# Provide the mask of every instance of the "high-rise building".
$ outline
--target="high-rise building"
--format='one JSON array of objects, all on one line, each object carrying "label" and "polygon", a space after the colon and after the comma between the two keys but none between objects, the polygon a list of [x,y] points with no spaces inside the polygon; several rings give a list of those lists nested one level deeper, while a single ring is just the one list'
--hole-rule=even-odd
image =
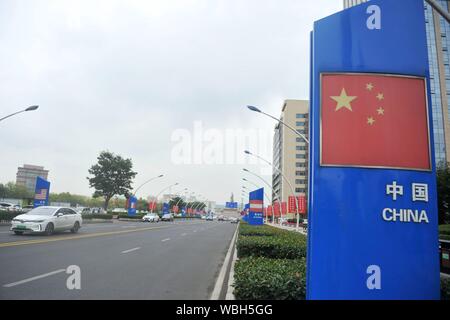
[{"label": "high-rise building", "polygon": [[[450,59],[450,26],[448,22],[433,9],[429,4],[424,1],[425,18],[430,72],[431,102],[433,121],[433,131],[436,163],[445,162],[450,162]],[[366,1],[367,0],[344,0],[344,8],[348,8]],[[436,0],[441,7],[450,12],[450,1],[444,0]]]},{"label": "high-rise building", "polygon": [[19,167],[16,176],[16,185],[25,187],[30,192],[35,192],[36,180],[38,176],[46,180],[48,179],[48,170],[45,170],[43,166],[38,166],[34,165],[24,164],[24,167]]},{"label": "high-rise building", "polygon": [[[273,163],[283,174],[293,187],[296,196],[303,195],[307,196],[308,188],[308,145],[304,140],[282,124],[278,123],[275,128],[273,143]],[[302,100],[285,100],[280,118],[280,120],[294,128],[308,138],[309,116],[309,102]],[[281,202],[288,202],[288,198],[293,195],[290,187],[284,180],[281,174],[275,170],[272,177],[272,185],[274,192],[272,196],[273,201],[277,201],[278,195]]]}]

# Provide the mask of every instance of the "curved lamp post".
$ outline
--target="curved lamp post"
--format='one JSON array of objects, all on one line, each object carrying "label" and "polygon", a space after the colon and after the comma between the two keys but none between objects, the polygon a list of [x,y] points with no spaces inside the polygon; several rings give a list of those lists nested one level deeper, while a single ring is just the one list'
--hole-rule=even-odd
[{"label": "curved lamp post", "polygon": [[143,183],[137,188],[136,189],[133,193],[133,196],[135,196],[138,190],[145,185],[150,182],[159,178],[163,177],[164,176],[162,173],[161,175],[154,177],[148,180]]},{"label": "curved lamp post", "polygon": [[31,106],[23,110],[13,113],[2,118],[0,118],[0,122],[1,121],[8,118],[13,116],[24,112],[37,110],[40,107],[37,105],[33,105],[35,106]]},{"label": "curved lamp post", "polygon": [[287,183],[295,200],[294,202],[295,204],[296,213],[297,217],[296,222],[296,228],[298,231],[299,227],[299,205],[300,207],[299,199],[297,198],[293,187],[289,181],[282,172],[281,170],[280,170],[270,162],[267,160],[263,158],[258,155],[254,154],[247,150],[243,151],[247,154],[255,157],[271,166],[273,170],[277,171]]},{"label": "curved lamp post", "polygon": [[[155,198],[156,198],[156,203],[158,200],[159,195],[168,189],[174,186],[179,185],[178,181],[177,183],[171,185],[165,188],[159,192]],[[152,214],[153,212],[153,206],[151,212]]]},{"label": "curved lamp post", "polygon": [[282,124],[288,128],[292,131],[297,135],[301,137],[307,144],[309,144],[309,140],[301,133],[294,128],[287,124],[281,120],[273,116],[262,111],[258,108],[254,106],[247,106],[247,107],[249,110],[263,114],[269,117]]}]

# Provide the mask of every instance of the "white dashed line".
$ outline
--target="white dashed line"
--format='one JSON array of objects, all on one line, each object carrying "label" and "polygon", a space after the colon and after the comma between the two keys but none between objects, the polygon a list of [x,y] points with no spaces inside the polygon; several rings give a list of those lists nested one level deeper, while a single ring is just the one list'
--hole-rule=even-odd
[{"label": "white dashed line", "polygon": [[140,249],[142,247],[138,247],[130,249],[120,252],[123,254],[124,254],[135,251]]},{"label": "white dashed line", "polygon": [[186,236],[187,234],[188,233],[185,233],[181,234],[181,236]]},{"label": "white dashed line", "polygon": [[66,269],[60,269],[44,274],[40,275],[26,279],[16,282],[8,284],[3,285],[3,287],[10,288],[8,287],[13,287],[19,285],[36,280],[43,278],[66,271]]},{"label": "white dashed line", "polygon": [[168,238],[161,240],[163,242],[171,240],[169,239],[171,238]]}]

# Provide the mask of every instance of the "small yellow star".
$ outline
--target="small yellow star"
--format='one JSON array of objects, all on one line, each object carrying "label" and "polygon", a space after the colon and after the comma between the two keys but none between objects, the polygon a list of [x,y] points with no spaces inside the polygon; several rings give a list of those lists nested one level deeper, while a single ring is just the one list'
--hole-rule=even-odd
[{"label": "small yellow star", "polygon": [[377,98],[377,99],[381,101],[382,100],[384,100],[384,94],[382,93],[378,93]]},{"label": "small yellow star", "polygon": [[381,107],[377,109],[378,115],[384,115],[384,111],[386,111]]},{"label": "small yellow star", "polygon": [[375,122],[375,121],[373,117],[369,117],[367,120],[367,122],[369,125],[373,125]]},{"label": "small yellow star", "polygon": [[352,108],[350,103],[358,97],[354,96],[347,96],[347,94],[345,90],[345,88],[343,88],[341,92],[340,96],[331,96],[331,98],[337,102],[336,111],[340,110],[341,108],[345,108],[351,111],[352,111]]},{"label": "small yellow star", "polygon": [[370,91],[372,91],[372,90],[374,87],[372,83],[368,83],[367,85],[366,83],[366,89]]}]

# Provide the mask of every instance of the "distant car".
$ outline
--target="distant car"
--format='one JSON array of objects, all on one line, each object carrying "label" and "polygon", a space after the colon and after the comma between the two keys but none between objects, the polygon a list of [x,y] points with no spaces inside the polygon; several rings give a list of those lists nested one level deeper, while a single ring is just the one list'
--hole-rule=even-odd
[{"label": "distant car", "polygon": [[174,218],[172,214],[168,213],[169,214],[165,214],[161,217],[161,221],[173,221],[174,219]]},{"label": "distant car", "polygon": [[201,218],[203,220],[207,219],[206,218],[206,215],[202,215]]},{"label": "distant car", "polygon": [[26,213],[17,216],[12,220],[12,224],[10,230],[19,235],[25,233],[43,233],[50,236],[55,231],[62,231],[69,230],[73,233],[77,233],[82,225],[82,216],[71,208],[63,207],[42,206],[33,209]]},{"label": "distant car", "polygon": [[145,222],[159,222],[160,219],[158,215],[154,213],[149,213],[151,214],[146,214],[146,215],[142,217],[142,221]]},{"label": "distant car", "polygon": [[225,221],[225,220],[224,216],[220,215],[221,216],[218,216],[217,220],[220,221]]},{"label": "distant car", "polygon": [[231,223],[238,223],[239,222],[239,218],[233,217],[231,217],[230,220]]},{"label": "distant car", "polygon": [[208,215],[207,217],[206,215],[206,221],[213,221],[214,219],[212,215]]},{"label": "distant car", "polygon": [[14,204],[5,202],[0,202],[0,210],[3,211],[16,211],[16,208]]}]

